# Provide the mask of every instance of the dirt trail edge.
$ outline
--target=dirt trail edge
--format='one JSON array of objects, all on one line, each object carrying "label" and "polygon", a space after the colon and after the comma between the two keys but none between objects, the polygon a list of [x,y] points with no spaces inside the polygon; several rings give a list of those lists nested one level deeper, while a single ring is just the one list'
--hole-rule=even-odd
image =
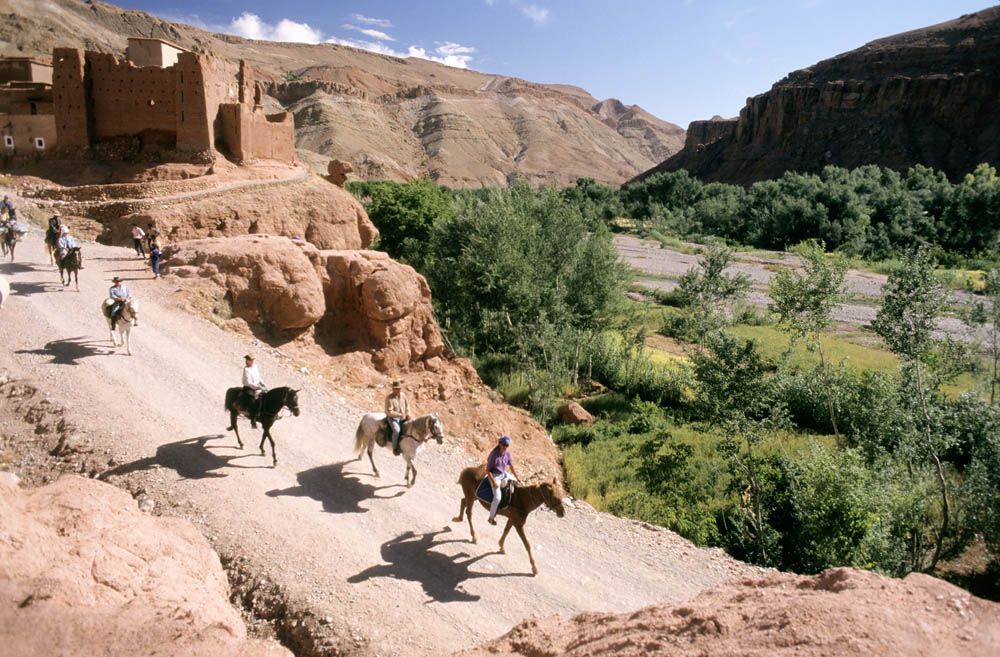
[{"label": "dirt trail edge", "polygon": [[[304,634],[291,641],[303,654],[422,655],[449,653],[499,635],[524,618],[583,611],[624,611],[661,601],[682,601],[719,582],[761,572],[716,550],[701,550],[672,533],[596,512],[579,503],[561,519],[546,511],[535,512],[526,527],[542,572],[531,578],[527,557],[515,534],[508,539],[506,556],[495,553],[501,528],[487,526],[482,508],[474,513],[481,544],[470,544],[467,526],[450,523],[459,506],[458,471],[472,460],[452,441],[420,453],[416,486],[408,491],[402,485],[404,463],[383,449],[376,454],[383,478],[372,478],[367,462],[353,462],[354,431],[362,410],[266,347],[255,347],[201,319],[174,310],[170,300],[183,282],[152,279],[147,266],[127,249],[87,243],[79,293],[64,288],[44,252],[41,232],[33,231],[17,249],[18,262],[0,264],[0,273],[10,278],[13,294],[0,313],[0,374],[27,380],[65,409],[96,454],[106,455],[106,480],[155,497],[159,513],[186,517],[199,525],[235,575],[237,594],[248,606],[280,614],[296,610],[284,632]],[[251,348],[268,385],[300,387],[301,417],[284,417],[275,424],[278,466],[255,450],[260,434],[244,423],[246,449],[238,450],[221,405],[225,388],[238,384],[242,357]],[[114,274],[122,275],[141,304],[140,325],[132,331],[133,357],[112,349],[99,307]],[[329,638],[319,641],[309,633],[323,626]]]}]

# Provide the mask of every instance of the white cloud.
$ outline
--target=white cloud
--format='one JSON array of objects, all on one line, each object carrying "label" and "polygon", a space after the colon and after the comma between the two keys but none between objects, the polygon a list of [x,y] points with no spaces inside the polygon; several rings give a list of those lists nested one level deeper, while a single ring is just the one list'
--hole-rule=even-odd
[{"label": "white cloud", "polygon": [[475,48],[461,45],[453,42],[447,42],[440,45],[436,50],[439,53],[445,55],[460,55],[475,53]]},{"label": "white cloud", "polygon": [[550,11],[548,9],[539,7],[533,4],[527,4],[518,6],[522,13],[537,26],[542,26],[548,23],[551,17]]},{"label": "white cloud", "polygon": [[376,27],[388,28],[392,27],[391,20],[369,17],[359,13],[355,13],[350,16],[355,21],[364,24],[378,26]]},{"label": "white cloud", "polygon": [[322,33],[305,23],[300,23],[286,18],[281,20],[275,25],[267,23],[258,16],[250,12],[244,12],[239,17],[232,19],[226,31],[246,38],[262,40],[308,43],[319,43],[322,39]]},{"label": "white cloud", "polygon": [[364,28],[349,24],[344,24],[343,28],[357,31],[371,38],[383,41],[396,41],[393,37],[382,31],[371,28]]},{"label": "white cloud", "polygon": [[411,57],[429,60],[457,68],[467,69],[472,59],[475,48],[452,42],[443,43],[429,53],[426,48],[414,45],[409,46],[405,52],[400,52],[385,44],[379,42],[331,37],[325,42],[352,47],[377,53],[402,58]]}]

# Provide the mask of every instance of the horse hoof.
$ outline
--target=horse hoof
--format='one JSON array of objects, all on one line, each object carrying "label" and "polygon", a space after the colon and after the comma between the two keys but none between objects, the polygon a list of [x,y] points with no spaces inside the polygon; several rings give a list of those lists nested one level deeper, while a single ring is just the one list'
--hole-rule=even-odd
[{"label": "horse hoof", "polygon": [[536,577],[538,573],[538,569],[534,567],[533,566],[531,575],[534,577],[535,575]]},{"label": "horse hoof", "polygon": [[234,429],[234,427],[232,426],[228,426],[226,430],[229,431],[233,431]]},{"label": "horse hoof", "polygon": [[260,450],[260,455],[265,456],[266,454],[265,450],[261,449],[263,450]]},{"label": "horse hoof", "polygon": [[452,519],[452,522],[460,522],[462,521],[462,517],[460,516],[459,516]]}]

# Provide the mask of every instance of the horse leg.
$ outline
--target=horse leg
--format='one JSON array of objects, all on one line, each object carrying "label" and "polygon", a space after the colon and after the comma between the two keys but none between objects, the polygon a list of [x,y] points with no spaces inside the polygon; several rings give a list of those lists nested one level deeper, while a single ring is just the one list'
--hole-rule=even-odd
[{"label": "horse leg", "polygon": [[261,455],[266,455],[266,452],[264,446],[265,441],[268,436],[268,428],[264,426],[262,433],[261,442],[260,440],[259,448]]},{"label": "horse leg", "polygon": [[499,543],[499,552],[504,555],[505,553],[504,543],[511,528],[513,524],[513,520],[509,517],[501,536]]},{"label": "horse leg", "polygon": [[231,431],[235,431],[236,436],[238,441],[238,445],[239,449],[243,449],[244,446],[238,432],[237,418],[238,414],[236,410],[230,410],[230,426],[226,429]]},{"label": "horse leg", "polygon": [[126,348],[127,355],[131,356],[132,355],[130,343],[130,327],[127,325],[123,333],[123,342]]},{"label": "horse leg", "polygon": [[412,487],[415,483],[417,474],[417,471],[411,460],[407,460],[407,474],[412,473],[412,476],[407,485],[408,487]]},{"label": "horse leg", "polygon": [[373,469],[374,477],[379,478],[380,476],[379,472],[374,462],[373,455],[373,443],[369,443],[367,447],[367,453],[371,463]]},{"label": "horse leg", "polygon": [[526,537],[523,525],[517,525],[516,530],[521,539],[528,554],[533,576],[538,575],[538,569],[532,554],[531,547]]},{"label": "horse leg", "polygon": [[[477,538],[472,521],[472,512],[475,500],[474,497],[466,497],[464,501],[466,508],[466,513],[470,529],[471,541],[473,544],[477,544]],[[460,516],[458,520],[462,520]]]},{"label": "horse leg", "polygon": [[74,274],[75,288],[78,293],[80,290],[79,288],[78,271],[74,271]]},{"label": "horse leg", "polygon": [[266,435],[270,444],[272,452],[272,465],[275,466],[277,465],[277,461],[275,449],[275,442],[270,432],[270,427],[267,427],[265,430]]}]

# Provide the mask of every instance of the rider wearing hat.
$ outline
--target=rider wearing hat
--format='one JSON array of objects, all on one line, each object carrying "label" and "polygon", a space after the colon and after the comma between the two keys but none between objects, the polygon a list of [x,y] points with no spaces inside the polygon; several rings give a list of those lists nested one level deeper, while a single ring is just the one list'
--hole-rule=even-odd
[{"label": "rider wearing hat", "polygon": [[245,363],[242,376],[242,384],[245,390],[252,396],[253,400],[252,408],[248,409],[252,427],[256,427],[256,423],[259,412],[260,398],[262,393],[267,391],[267,387],[263,382],[260,374],[252,355],[248,354],[244,356]]},{"label": "rider wearing hat", "polygon": [[497,444],[490,452],[487,459],[487,476],[490,481],[493,493],[488,522],[493,525],[497,524],[495,518],[501,499],[501,487],[508,481],[518,481],[519,479],[513,465],[512,456],[510,449],[511,440],[509,436],[504,435],[499,439]]},{"label": "rider wearing hat", "polygon": [[392,434],[392,441],[393,453],[398,456],[400,453],[399,444],[399,440],[402,424],[410,419],[410,414],[406,397],[402,390],[402,381],[398,380],[393,382],[390,394],[386,397],[385,404],[385,409],[386,419],[389,424]]},{"label": "rider wearing hat", "polygon": [[114,276],[112,280],[113,284],[109,291],[109,297],[114,301],[110,311],[110,317],[112,330],[115,329],[117,320],[122,311],[124,304],[132,300],[129,289],[125,286],[120,277]]}]

